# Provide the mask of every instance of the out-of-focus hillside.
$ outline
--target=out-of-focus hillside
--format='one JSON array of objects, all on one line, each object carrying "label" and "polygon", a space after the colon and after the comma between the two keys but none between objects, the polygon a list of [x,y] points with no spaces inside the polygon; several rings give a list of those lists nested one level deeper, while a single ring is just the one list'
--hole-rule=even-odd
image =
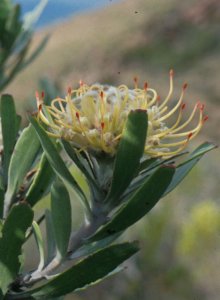
[{"label": "out-of-focus hillside", "polygon": [[203,131],[206,136],[220,137],[217,131],[218,121],[220,114],[219,106],[220,90],[219,80],[220,76],[220,4],[219,0],[188,0],[184,1],[170,0],[165,1],[157,0],[139,0],[135,1],[126,0],[98,11],[77,16],[61,24],[47,28],[37,33],[35,37],[34,44],[38,43],[42,36],[49,33],[51,36],[48,45],[39,58],[26,70],[20,75],[12,85],[8,87],[7,91],[12,93],[18,101],[24,102],[27,98],[32,99],[40,77],[47,76],[52,80],[58,82],[64,91],[69,85],[76,86],[80,79],[88,83],[98,82],[106,82],[110,84],[118,84],[125,83],[133,86],[133,77],[137,75],[140,79],[140,84],[147,80],[152,87],[157,89],[161,96],[165,95],[168,89],[168,72],[170,68],[174,68],[176,76],[175,81],[175,96],[178,93],[183,82],[189,82],[189,90],[186,99],[189,106],[198,99],[207,103],[207,110],[210,117],[209,125]]}]

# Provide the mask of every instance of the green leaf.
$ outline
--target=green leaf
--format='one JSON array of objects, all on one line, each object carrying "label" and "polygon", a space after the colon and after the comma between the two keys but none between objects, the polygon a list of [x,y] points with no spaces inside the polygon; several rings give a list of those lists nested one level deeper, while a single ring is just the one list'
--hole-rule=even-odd
[{"label": "green leaf", "polygon": [[157,158],[153,158],[147,159],[142,161],[140,165],[139,172],[129,186],[121,198],[122,203],[123,202],[127,201],[131,194],[135,192],[138,188],[142,186],[145,180],[159,167],[163,165],[174,165],[175,159],[187,153],[183,152],[181,153],[166,159]]},{"label": "green leaf", "polygon": [[0,83],[0,89],[3,90],[14,78],[20,70],[21,67],[26,55],[29,48],[30,40],[26,45],[19,53],[16,58],[16,62],[12,67],[7,73],[7,75],[3,78],[2,79]]},{"label": "green leaf", "polygon": [[52,220],[51,211],[47,209],[45,212],[46,231],[47,247],[47,264],[55,257],[56,253],[56,247],[54,231],[53,224]]},{"label": "green leaf", "polygon": [[10,163],[9,167],[8,178],[8,187],[6,192],[5,201],[5,213],[8,210],[13,200],[14,195],[15,195],[23,181],[26,175],[30,169],[40,149],[40,144],[35,132],[34,127],[30,125],[24,129],[16,144]]},{"label": "green leaf", "polygon": [[93,192],[92,192],[95,196],[96,202],[99,199],[103,200],[103,196],[104,197],[101,190],[98,186],[98,185],[91,172],[91,170],[89,166],[87,161],[79,154],[77,152],[69,143],[63,140],[62,143],[63,146],[66,152],[70,158],[75,164],[85,177],[86,178],[90,188]]},{"label": "green leaf", "polygon": [[147,169],[151,168],[151,167],[156,165],[156,164],[161,162],[162,165],[163,161],[158,158],[156,158],[152,157],[154,158],[149,158],[144,160],[140,163],[139,172],[145,171]]},{"label": "green leaf", "polygon": [[21,30],[22,24],[20,20],[21,9],[19,4],[16,4],[11,10],[9,15],[6,21],[5,27],[7,30],[7,34],[9,34],[11,38],[10,41],[11,39],[10,47],[12,47],[16,39],[16,38],[19,34]]},{"label": "green leaf", "polygon": [[3,292],[6,293],[9,284],[18,276],[20,267],[19,256],[21,253],[21,248],[25,240],[25,234],[27,230],[31,225],[33,218],[33,212],[30,207],[26,204],[20,204],[13,207],[8,216],[4,224],[2,232],[2,236],[0,240],[0,286]]},{"label": "green leaf", "polygon": [[77,154],[76,150],[67,142],[64,140],[62,140],[62,144],[66,152],[71,159],[79,169],[86,177],[89,181],[92,181],[95,185],[94,179],[88,169],[88,166],[86,167],[83,162],[81,157]]},{"label": "green leaf", "polygon": [[156,204],[159,201],[167,187],[170,183],[175,172],[175,168],[168,166],[162,166],[155,171],[133,195],[116,213],[111,220],[89,239],[93,241],[105,238],[105,237],[116,233],[126,229],[135,223],[150,211]]},{"label": "green leaf", "polygon": [[0,219],[4,218],[3,217],[4,205],[4,195],[5,197],[4,189],[3,191],[0,187]]},{"label": "green leaf", "polygon": [[45,264],[44,248],[43,239],[39,225],[34,221],[32,225],[33,230],[34,234],[38,249],[40,258],[40,263],[39,261],[38,269],[36,270],[40,271],[42,270]]},{"label": "green leaf", "polygon": [[89,285],[93,284],[102,279],[114,270],[123,262],[139,250],[137,243],[133,242],[134,243],[125,243],[111,246],[103,249],[89,256],[85,259],[79,262],[75,265],[65,272],[59,275],[54,279],[50,281],[44,285],[31,291],[20,294],[24,297],[24,300],[29,294],[37,299],[46,299],[54,297],[58,297],[64,295],[73,291],[81,289]]},{"label": "green leaf", "polygon": [[55,177],[55,176],[54,172],[49,163],[45,155],[46,154],[43,154],[41,160],[37,173],[35,174],[34,179],[26,195],[26,201],[32,206],[33,206],[46,195],[49,190],[49,188],[53,181]]},{"label": "green leaf", "polygon": [[0,219],[0,239],[2,237],[2,233],[3,225],[4,224],[2,219]]},{"label": "green leaf", "polygon": [[186,152],[182,152],[166,159],[156,158],[150,158],[142,161],[140,165],[139,172],[144,173],[148,172],[164,164],[173,164],[175,161],[175,159],[180,157],[186,154],[188,152],[184,151]]},{"label": "green leaf", "polygon": [[52,187],[51,194],[51,212],[53,227],[54,234],[58,253],[58,258],[62,258],[66,256],[71,232],[71,207],[69,194],[67,190],[61,181],[57,179]]},{"label": "green leaf", "polygon": [[19,115],[16,115],[16,130],[18,134],[20,127],[22,119],[23,118]]},{"label": "green leaf", "polygon": [[70,259],[77,259],[81,257],[90,255],[95,252],[113,243],[121,234],[121,232],[107,237],[101,240],[94,242],[86,244],[81,247],[70,256]]},{"label": "green leaf", "polygon": [[176,171],[174,175],[170,184],[166,190],[164,194],[164,196],[173,190],[186,176],[190,171],[197,163],[202,157],[204,154],[213,149],[217,147],[211,143],[205,142],[192,152],[188,159],[176,167]]},{"label": "green leaf", "polygon": [[12,2],[8,0],[1,0],[0,5],[0,19],[5,19],[7,16],[9,12],[12,8]]},{"label": "green leaf", "polygon": [[80,198],[87,209],[89,211],[89,207],[85,195],[73,177],[63,161],[54,145],[44,130],[38,123],[36,119],[30,117],[30,121],[34,127],[44,150],[48,160],[51,166],[60,179],[71,186],[76,193],[80,196]]},{"label": "green leaf", "polygon": [[140,160],[143,154],[146,138],[148,121],[147,114],[145,110],[136,110],[130,112],[124,129],[122,135],[121,141],[120,141],[116,156],[111,187],[108,195],[105,201],[110,203],[111,207],[119,204],[119,198],[127,188],[134,176],[134,175],[138,168],[140,163]]},{"label": "green leaf", "polygon": [[8,170],[9,165],[11,156],[16,142],[17,132],[18,134],[17,123],[17,118],[14,101],[12,97],[12,96],[6,94],[1,97],[1,119],[2,127],[3,145],[4,149],[3,158],[3,170],[5,184],[7,182]]}]

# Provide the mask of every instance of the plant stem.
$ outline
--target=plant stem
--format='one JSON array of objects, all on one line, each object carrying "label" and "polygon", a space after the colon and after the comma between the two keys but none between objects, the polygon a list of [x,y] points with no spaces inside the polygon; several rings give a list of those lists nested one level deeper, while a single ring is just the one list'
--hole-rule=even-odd
[{"label": "plant stem", "polygon": [[73,252],[74,252],[78,249],[84,244],[86,239],[88,238],[97,231],[97,229],[107,221],[107,215],[102,213],[101,215],[101,213],[97,216],[93,216],[93,219],[89,222],[85,221],[84,223],[79,230],[71,235],[68,248],[68,252],[66,258],[62,259],[56,256],[48,265],[44,267],[41,271],[37,270],[30,274],[25,275],[24,277],[20,279],[20,285],[23,286],[27,287],[31,286],[35,283],[53,274],[53,272],[61,266],[64,261],[67,261]]}]

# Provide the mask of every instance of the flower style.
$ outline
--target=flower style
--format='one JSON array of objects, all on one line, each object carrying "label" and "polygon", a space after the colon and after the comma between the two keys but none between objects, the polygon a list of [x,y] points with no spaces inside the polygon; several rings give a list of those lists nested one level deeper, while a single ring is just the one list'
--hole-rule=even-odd
[{"label": "flower style", "polygon": [[[151,88],[145,83],[143,89],[138,87],[138,83],[136,78],[134,79],[135,85],[135,89],[129,89],[126,85],[122,85],[115,87],[106,85],[96,84],[89,86],[80,81],[80,88],[73,90],[69,87],[67,96],[63,99],[58,97],[52,100],[50,107],[43,104],[43,95],[36,94],[38,109],[38,118],[48,126],[48,134],[53,137],[61,138],[70,142],[75,146],[81,149],[86,149],[100,152],[101,150],[111,155],[115,155],[129,111],[138,109],[145,110],[148,117],[148,130],[145,148],[145,153],[151,157],[169,157],[182,151],[187,145],[189,141],[197,135],[208,117],[204,115],[204,105],[199,102],[196,103],[191,113],[187,119],[182,120],[183,111],[185,107],[183,100],[184,95],[187,85],[183,85],[179,99],[172,108],[168,107],[173,91],[173,72],[171,69],[170,74],[170,87],[167,97],[161,102],[155,90]],[[193,129],[188,129],[189,125],[196,115],[198,115],[197,125]],[[175,119],[173,122],[173,115]]]}]

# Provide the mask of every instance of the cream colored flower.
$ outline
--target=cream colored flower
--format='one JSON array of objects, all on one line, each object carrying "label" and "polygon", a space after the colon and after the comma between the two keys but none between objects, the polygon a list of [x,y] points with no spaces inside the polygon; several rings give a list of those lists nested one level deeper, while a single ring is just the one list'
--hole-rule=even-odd
[{"label": "cream colored flower", "polygon": [[[98,84],[99,83],[89,86],[81,82],[79,88],[75,90],[69,89],[65,99],[57,98],[52,101],[50,106],[43,105],[43,95],[37,95],[38,111],[38,118],[48,126],[48,135],[58,138],[61,138],[70,142],[75,146],[81,149],[85,149],[97,151],[103,151],[112,155],[116,154],[117,149],[127,117],[130,111],[138,109],[145,110],[148,117],[148,130],[145,148],[145,153],[151,157],[168,157],[176,154],[182,151],[187,145],[189,140],[195,137],[199,132],[207,118],[203,113],[205,106],[198,102],[194,107],[189,117],[183,121],[182,116],[185,105],[183,101],[186,84],[183,87],[179,99],[172,108],[168,107],[173,91],[173,71],[170,71],[170,86],[168,94],[164,101],[160,102],[156,91],[145,84],[143,89],[139,88],[135,78],[135,89],[130,89],[125,85],[121,85],[117,87]],[[198,121],[196,126],[192,128],[188,126],[197,115]]]}]

